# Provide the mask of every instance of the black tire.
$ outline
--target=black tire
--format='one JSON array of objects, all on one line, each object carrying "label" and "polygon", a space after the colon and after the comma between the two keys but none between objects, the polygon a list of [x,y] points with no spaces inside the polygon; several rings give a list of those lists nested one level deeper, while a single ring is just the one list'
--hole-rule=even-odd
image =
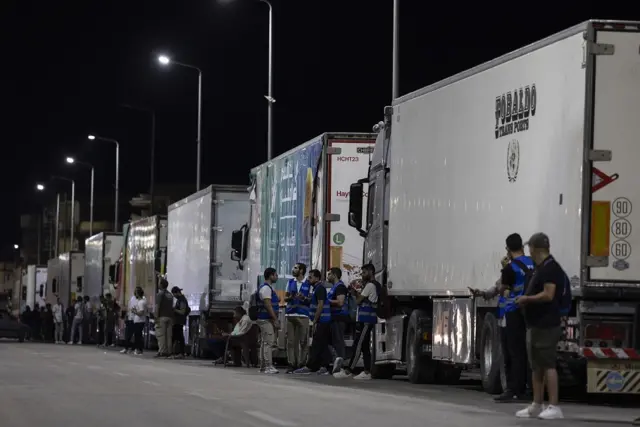
[{"label": "black tire", "polygon": [[414,310],[411,314],[407,329],[406,342],[407,375],[410,382],[416,384],[427,383],[431,383],[435,382],[436,363],[429,358],[422,355],[421,348],[421,340],[418,335],[422,333],[420,329],[420,319],[426,317],[427,313],[421,310]]},{"label": "black tire", "polygon": [[490,394],[500,394],[506,386],[506,375],[502,353],[499,327],[497,319],[493,313],[486,313],[484,320],[481,338],[480,359],[480,366],[483,389]]},{"label": "black tire", "polygon": [[379,325],[375,325],[371,333],[371,349],[372,359],[371,374],[374,379],[391,379],[395,373],[396,368],[395,364],[388,364],[376,365],[376,351],[377,347],[376,336],[376,329]]}]

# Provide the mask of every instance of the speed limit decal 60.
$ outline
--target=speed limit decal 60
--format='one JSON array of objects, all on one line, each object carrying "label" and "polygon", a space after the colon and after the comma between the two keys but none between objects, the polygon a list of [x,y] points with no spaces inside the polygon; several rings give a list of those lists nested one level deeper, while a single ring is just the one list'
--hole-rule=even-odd
[{"label": "speed limit decal 60", "polygon": [[632,250],[631,246],[628,241],[622,240],[618,240],[612,244],[611,251],[612,256],[616,259],[621,260],[625,260],[629,258],[631,254]]}]

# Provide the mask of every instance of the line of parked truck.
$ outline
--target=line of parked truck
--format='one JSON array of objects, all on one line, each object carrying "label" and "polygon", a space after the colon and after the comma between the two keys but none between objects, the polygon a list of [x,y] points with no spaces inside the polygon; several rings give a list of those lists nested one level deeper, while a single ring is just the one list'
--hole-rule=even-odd
[{"label": "line of parked truck", "polygon": [[[359,265],[373,263],[379,281],[387,285],[393,314],[377,324],[372,342],[375,378],[405,374],[411,382],[448,383],[458,380],[462,371],[479,368],[485,390],[497,394],[505,383],[495,302],[473,298],[467,288],[490,287],[497,279],[506,235],[544,231],[551,237],[552,251],[572,280],[574,302],[560,347],[559,367],[563,385],[576,385],[591,393],[640,393],[640,234],[632,227],[640,221],[635,205],[640,203],[637,166],[640,155],[640,23],[591,20],[502,57],[395,100],[371,133],[325,133],[251,170],[251,188],[213,185],[169,207],[167,214],[127,223],[122,234],[102,233],[87,240],[85,253],[71,252],[49,261],[46,289],[33,291],[50,302],[58,294],[67,305],[75,296],[111,292],[123,308],[136,286],[142,286],[152,307],[160,274],[182,289],[192,309],[184,334],[194,356],[205,356],[211,339],[229,327],[234,306],[246,301],[261,281],[264,268],[275,267],[280,277],[276,290],[282,295],[294,264],[301,262],[325,272],[331,267],[341,267],[344,282],[359,280]],[[154,345],[152,318],[145,334],[149,347]],[[285,355],[285,331],[279,331],[279,353]]]}]

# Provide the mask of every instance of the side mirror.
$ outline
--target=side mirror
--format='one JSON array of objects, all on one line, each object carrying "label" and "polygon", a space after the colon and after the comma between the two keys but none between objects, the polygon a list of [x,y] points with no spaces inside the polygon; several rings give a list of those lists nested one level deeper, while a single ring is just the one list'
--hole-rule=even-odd
[{"label": "side mirror", "polygon": [[246,224],[238,230],[232,232],[231,246],[232,250],[230,256],[232,260],[240,263],[247,258],[247,248],[248,228]]},{"label": "side mirror", "polygon": [[351,184],[350,188],[349,197],[349,207],[348,222],[350,226],[358,230],[358,231],[362,231],[362,223],[363,209],[362,205],[363,199],[363,184],[359,182],[357,183]]},{"label": "side mirror", "polygon": [[43,298],[44,296],[44,286],[42,283],[39,287],[39,294],[40,298]]}]

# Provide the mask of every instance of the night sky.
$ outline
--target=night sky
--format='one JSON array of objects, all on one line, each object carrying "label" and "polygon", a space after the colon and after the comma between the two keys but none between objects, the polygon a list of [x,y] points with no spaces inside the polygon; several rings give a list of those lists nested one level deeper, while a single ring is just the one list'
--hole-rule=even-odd
[{"label": "night sky", "polygon": [[[55,173],[77,179],[79,201],[88,202],[89,171],[66,166],[63,159],[69,154],[96,165],[96,192],[111,195],[114,175],[113,146],[86,141],[88,132],[121,140],[121,203],[149,188],[149,115],[117,107],[123,103],[152,108],[157,114],[156,183],[195,183],[197,86],[197,72],[179,67],[161,68],[155,59],[162,52],[181,62],[201,67],[204,76],[203,143],[202,187],[214,183],[248,183],[248,170],[266,160],[266,102],[268,59],[268,7],[256,0],[161,0],[55,1],[3,0],[0,7],[2,103],[2,198],[0,243],[3,252],[20,238],[19,214],[34,211],[45,196],[34,191],[35,184]],[[326,131],[368,132],[382,117],[383,107],[391,103],[392,0],[274,0],[274,152],[275,156]],[[448,3],[407,0],[401,1],[400,93],[405,94],[590,18],[640,19],[640,13],[627,3],[597,2],[559,8],[560,2],[481,2],[471,8],[460,2]],[[96,219],[111,219],[111,209],[96,213]]]}]

